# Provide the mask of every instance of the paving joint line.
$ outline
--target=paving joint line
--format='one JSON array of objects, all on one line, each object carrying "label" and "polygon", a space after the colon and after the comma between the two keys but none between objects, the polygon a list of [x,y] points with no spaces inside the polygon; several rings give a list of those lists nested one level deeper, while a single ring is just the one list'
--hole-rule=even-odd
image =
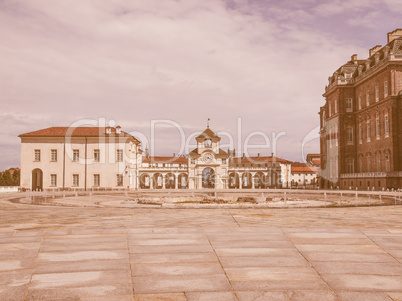
[{"label": "paving joint line", "polygon": [[221,266],[222,271],[224,272],[225,276],[227,279],[234,295],[235,295],[236,300],[240,300],[237,295],[237,294],[234,289],[230,280],[225,270],[215,249],[211,243],[210,238],[209,240],[208,234],[204,232],[205,237],[206,236],[209,243],[211,247],[212,248],[215,255],[216,256],[220,266]]},{"label": "paving joint line", "polygon": [[24,300],[27,300],[28,295],[29,291],[29,288],[31,284],[33,276],[34,275],[38,260],[38,259],[42,245],[44,238],[44,232],[41,236],[41,241],[38,250],[37,255],[36,257],[34,266],[32,272],[29,283],[28,284],[24,298]]},{"label": "paving joint line", "polygon": [[280,227],[278,227],[279,229],[282,233],[288,240],[299,253],[309,264],[311,268],[315,271],[320,278],[330,289],[334,294],[339,301],[341,301],[340,297],[339,296],[335,291],[328,283],[329,282],[325,281],[321,274],[317,271],[311,263],[304,255],[295,245],[293,242],[287,235]]}]

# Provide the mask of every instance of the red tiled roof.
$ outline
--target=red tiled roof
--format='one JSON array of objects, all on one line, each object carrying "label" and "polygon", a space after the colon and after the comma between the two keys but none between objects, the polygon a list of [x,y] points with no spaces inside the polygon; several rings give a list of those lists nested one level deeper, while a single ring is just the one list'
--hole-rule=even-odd
[{"label": "red tiled roof", "polygon": [[219,135],[218,137],[209,127],[203,131],[200,135],[195,138],[198,139],[204,139],[209,138],[213,139],[217,139],[221,140],[220,139]]},{"label": "red tiled roof", "polygon": [[145,163],[177,163],[186,164],[188,163],[188,159],[186,157],[182,157],[164,156],[155,156],[151,157],[151,156],[149,157],[144,157],[142,162]]},{"label": "red tiled roof", "polygon": [[312,173],[310,172],[316,173],[317,171],[317,169],[313,167],[303,166],[293,166],[291,167],[291,171],[292,173],[301,172],[307,172]]},{"label": "red tiled roof", "polygon": [[[219,149],[219,153],[218,154],[214,154],[217,156],[226,158],[228,157],[228,153],[225,151],[221,149]],[[198,148],[194,149],[187,155],[190,157],[200,157],[201,155],[197,153],[197,149]]]},{"label": "red tiled roof", "polygon": [[291,161],[290,161],[276,157],[268,156],[260,156],[258,157],[241,157],[233,158],[233,162],[237,164],[257,163],[273,162],[277,162],[286,164],[287,163],[291,163]]},{"label": "red tiled roof", "polygon": [[[52,127],[44,129],[26,133],[19,135],[19,137],[63,137],[67,136],[78,137],[96,137],[107,136],[105,127]],[[116,129],[111,126],[111,135],[114,136],[127,137],[134,138],[138,142],[139,142],[136,138],[129,134],[123,131],[118,136],[116,133]]]}]

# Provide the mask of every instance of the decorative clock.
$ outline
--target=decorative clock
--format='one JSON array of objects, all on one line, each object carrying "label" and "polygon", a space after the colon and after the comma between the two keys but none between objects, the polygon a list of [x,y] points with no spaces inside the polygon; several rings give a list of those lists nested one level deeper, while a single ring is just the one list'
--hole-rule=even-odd
[{"label": "decorative clock", "polygon": [[214,158],[213,154],[208,152],[209,153],[205,153],[202,157],[202,158],[205,163],[209,163],[212,162],[212,161]]}]

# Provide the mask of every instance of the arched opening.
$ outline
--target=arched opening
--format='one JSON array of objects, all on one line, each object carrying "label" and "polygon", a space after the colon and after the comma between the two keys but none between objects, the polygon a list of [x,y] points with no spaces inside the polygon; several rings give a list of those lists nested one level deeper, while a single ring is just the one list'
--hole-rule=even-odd
[{"label": "arched opening", "polygon": [[215,188],[215,173],[213,169],[208,167],[202,171],[202,187],[205,188]]},{"label": "arched opening", "polygon": [[229,187],[230,189],[239,188],[239,177],[237,173],[236,173],[233,172],[229,174]]},{"label": "arched opening", "polygon": [[165,177],[166,185],[166,189],[174,189],[175,187],[175,175],[172,173],[168,173],[168,175],[167,173]]},{"label": "arched opening", "polygon": [[252,176],[249,172],[245,172],[244,174],[243,172],[242,179],[242,188],[243,188],[247,189],[252,188]]},{"label": "arched opening", "polygon": [[42,191],[43,189],[43,173],[41,169],[34,169],[32,172],[32,189],[33,191],[38,190]]},{"label": "arched opening", "polygon": [[178,187],[179,189],[183,189],[188,187],[188,176],[186,174],[182,173],[178,176]]},{"label": "arched opening", "polygon": [[140,177],[140,188],[145,189],[149,189],[150,187],[150,176],[147,174],[142,174]]},{"label": "arched opening", "polygon": [[254,177],[254,188],[259,189],[265,188],[264,178],[264,174],[261,172],[257,172]]},{"label": "arched opening", "polygon": [[161,173],[155,173],[153,177],[153,183],[154,189],[162,189],[163,185],[163,177]]}]

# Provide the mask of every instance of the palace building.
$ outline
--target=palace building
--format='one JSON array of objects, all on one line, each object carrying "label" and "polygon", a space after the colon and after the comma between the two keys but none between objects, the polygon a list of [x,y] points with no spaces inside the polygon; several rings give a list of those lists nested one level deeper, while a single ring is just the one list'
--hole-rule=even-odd
[{"label": "palace building", "polygon": [[325,105],[320,108],[320,143],[321,165],[320,178],[322,187],[329,187],[345,189],[397,189],[402,187],[402,28],[388,33],[388,40],[385,46],[378,45],[369,50],[369,57],[365,59],[358,59],[356,55],[352,55],[351,60],[336,70],[329,78],[329,83],[324,90]]},{"label": "palace building", "polygon": [[290,187],[291,179],[291,162],[273,156],[236,157],[234,150],[225,151],[220,148],[220,138],[209,127],[196,138],[197,147],[187,155],[167,157],[158,156],[149,156],[148,150],[142,151],[140,141],[118,127],[53,127],[19,135],[21,142],[21,189],[36,190],[50,190],[59,189],[63,190],[120,189],[258,189]]}]

